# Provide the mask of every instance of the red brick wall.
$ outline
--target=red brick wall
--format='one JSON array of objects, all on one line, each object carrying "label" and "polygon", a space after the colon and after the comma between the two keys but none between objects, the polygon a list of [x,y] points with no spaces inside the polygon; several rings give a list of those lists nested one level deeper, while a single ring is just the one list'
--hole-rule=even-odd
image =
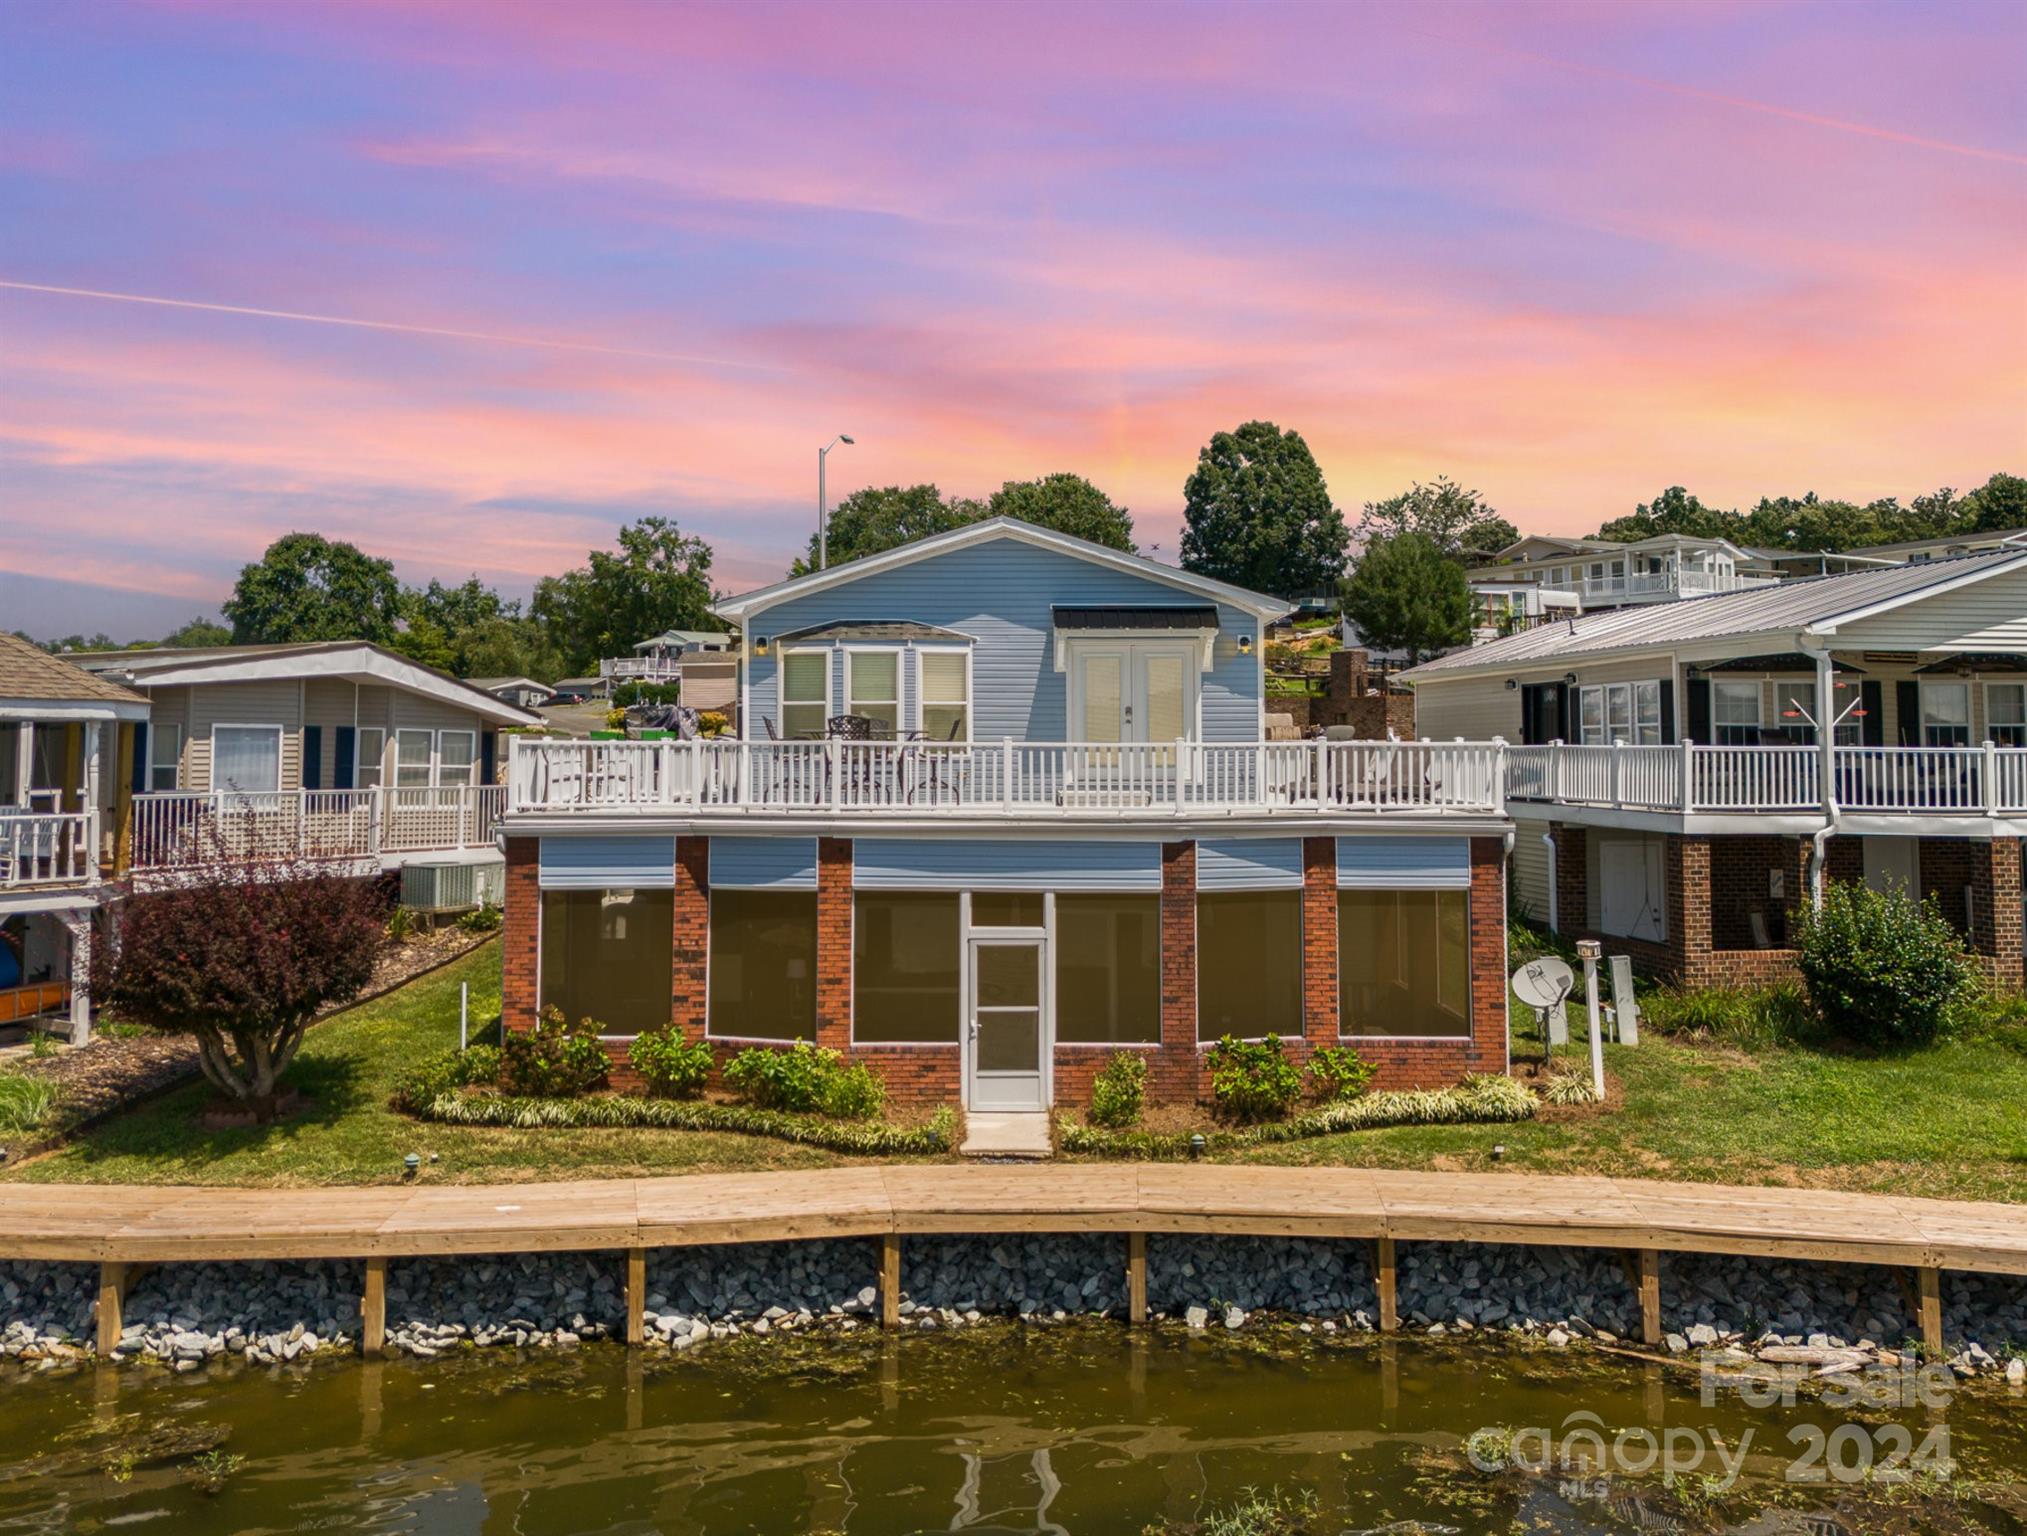
[{"label": "red brick wall", "polygon": [[1162,886],[1160,899],[1161,987],[1160,1013],[1162,1048],[1150,1066],[1150,1096],[1164,1100],[1187,1100],[1197,1093],[1197,984],[1195,938],[1196,875],[1196,844],[1192,841],[1162,844]]},{"label": "red brick wall", "polygon": [[700,1040],[706,1035],[706,991],[709,923],[709,839],[690,835],[676,840],[672,973],[672,1022],[688,1041]]},{"label": "red brick wall", "polygon": [[1934,895],[1945,917],[1962,932],[1990,978],[1998,985],[2015,988],[2023,985],[2022,939],[2023,935],[2021,842],[2017,839],[1976,840],[1923,837],[1919,844],[1919,883],[1923,899]]},{"label": "red brick wall", "polygon": [[851,1044],[853,911],[852,840],[822,837],[818,840],[817,897],[817,1042],[823,1047],[849,1051]]},{"label": "red brick wall", "polygon": [[2027,882],[2027,846],[2019,839],[1996,839],[1988,847],[1992,971],[2000,984],[2017,989],[2027,985],[2027,954],[2027,892],[2023,892],[2023,882]]},{"label": "red brick wall", "polygon": [[1335,839],[1326,836],[1303,839],[1302,976],[1305,1039],[1311,1048],[1337,1043],[1339,1027],[1338,931]]},{"label": "red brick wall", "polygon": [[506,1028],[525,1031],[533,1028],[538,1012],[539,923],[539,838],[511,835],[505,839],[505,884],[502,935],[503,974],[502,1005]]}]

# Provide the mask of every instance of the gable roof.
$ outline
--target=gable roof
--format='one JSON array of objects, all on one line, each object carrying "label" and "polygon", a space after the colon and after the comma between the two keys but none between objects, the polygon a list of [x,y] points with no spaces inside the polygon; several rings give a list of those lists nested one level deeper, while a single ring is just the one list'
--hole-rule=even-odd
[{"label": "gable roof", "polygon": [[467,709],[494,723],[505,725],[538,725],[540,718],[470,684],[364,640],[328,642],[80,653],[74,658],[79,666],[139,687],[184,686],[248,681],[329,677],[389,685]]},{"label": "gable roof", "polygon": [[755,614],[781,602],[822,591],[958,549],[1009,538],[1175,587],[1252,613],[1264,621],[1291,611],[1291,603],[1016,519],[1004,516],[989,518],[852,561],[725,599],[714,605],[713,611],[730,621],[743,624]]},{"label": "gable roof", "polygon": [[12,633],[0,633],[0,702],[107,705],[101,714],[121,718],[145,718],[148,702],[144,696],[103,678]]},{"label": "gable roof", "polygon": [[1776,586],[1583,615],[1545,624],[1506,637],[1452,652],[1400,674],[1409,681],[1452,677],[1572,657],[1637,652],[1738,637],[1820,632],[2011,570],[2027,570],[2027,550],[2014,549],[1933,561],[1790,580]]}]

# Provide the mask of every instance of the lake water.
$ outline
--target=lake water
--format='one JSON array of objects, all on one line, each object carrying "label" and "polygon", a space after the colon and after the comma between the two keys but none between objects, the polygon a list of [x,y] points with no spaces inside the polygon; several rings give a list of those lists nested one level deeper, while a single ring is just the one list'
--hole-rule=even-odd
[{"label": "lake water", "polygon": [[[285,1372],[229,1368],[183,1378],[152,1370],[93,1370],[0,1382],[0,1531],[560,1533],[915,1532],[1179,1533],[1259,1489],[1316,1500],[1310,1531],[1507,1531],[1594,1531],[1740,1526],[1772,1505],[1841,1513],[1842,1530],[2027,1530],[2027,1418],[2020,1395],[1992,1385],[1958,1391],[1944,1410],[1915,1406],[1853,1414],[1811,1400],[1754,1410],[1731,1393],[1704,1407],[1695,1374],[1617,1358],[1467,1340],[1325,1338],[1272,1329],[1198,1338],[1096,1322],[1047,1330],[996,1324],[962,1333],[736,1340],[672,1358],[601,1345],[536,1357],[496,1352],[428,1361],[344,1362]],[[1563,1430],[1574,1413],[1593,1413],[1608,1439],[1621,1430],[1674,1438],[1678,1454],[1716,1434],[1730,1453],[1753,1431],[1741,1481],[1712,1504],[1698,1483],[1686,1507],[1649,1473],[1602,1480],[1475,1470],[1465,1438],[1480,1428]],[[1850,1465],[1943,1426],[1958,1478],[1984,1490],[1945,1498],[1787,1484],[1783,1472],[1812,1439],[1852,1423],[1835,1450]],[[219,1441],[209,1473],[188,1452]],[[1472,1442],[1484,1458],[1499,1434]],[[1700,1470],[1723,1475],[1712,1452]]]}]

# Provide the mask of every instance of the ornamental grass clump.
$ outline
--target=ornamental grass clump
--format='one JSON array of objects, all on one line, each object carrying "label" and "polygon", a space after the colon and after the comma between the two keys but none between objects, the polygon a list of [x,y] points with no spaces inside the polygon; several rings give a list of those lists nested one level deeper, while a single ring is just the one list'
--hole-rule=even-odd
[{"label": "ornamental grass clump", "polygon": [[1932,896],[1920,903],[1899,890],[1875,891],[1861,884],[1838,882],[1828,885],[1820,909],[1804,908],[1800,922],[1798,961],[1814,1011],[1828,1033],[1851,1042],[1878,1047],[1909,1047],[1929,1044],[1953,1032],[1976,1003],[1980,990],[1970,954]]},{"label": "ornamental grass clump", "polygon": [[1226,1034],[1207,1053],[1214,1107],[1222,1118],[1245,1124],[1285,1117],[1302,1092],[1302,1072],[1286,1054],[1278,1036],[1249,1042]]},{"label": "ornamental grass clump", "polygon": [[1111,1129],[1122,1129],[1138,1123],[1143,1110],[1147,1077],[1147,1063],[1141,1055],[1124,1051],[1114,1053],[1093,1080],[1089,1117],[1091,1124]]},{"label": "ornamental grass clump", "polygon": [[203,1076],[227,1101],[251,1110],[257,1122],[270,1123],[279,1111],[280,1079],[295,1059],[310,1023],[325,1009],[352,1001],[369,985],[387,935],[388,907],[373,884],[310,865],[243,863],[218,868],[165,890],[132,897],[111,907],[109,942],[95,946],[89,988],[97,1006],[154,1029],[194,1037]]}]

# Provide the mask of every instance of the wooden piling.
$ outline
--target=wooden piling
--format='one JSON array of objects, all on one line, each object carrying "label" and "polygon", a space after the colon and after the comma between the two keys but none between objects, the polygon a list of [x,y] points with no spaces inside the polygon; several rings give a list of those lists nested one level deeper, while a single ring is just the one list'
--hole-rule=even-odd
[{"label": "wooden piling", "polygon": [[882,1252],[879,1284],[881,1324],[889,1329],[898,1328],[901,1284],[901,1250],[900,1235],[894,1231],[882,1235]]},{"label": "wooden piling", "polygon": [[627,1250],[626,1281],[626,1343],[630,1346],[642,1346],[645,1341],[646,1249],[637,1247]]},{"label": "wooden piling", "polygon": [[1390,1236],[1382,1236],[1376,1239],[1375,1277],[1378,1296],[1380,1330],[1384,1333],[1396,1332],[1399,1328],[1395,1240]]},{"label": "wooden piling", "polygon": [[1932,1360],[1941,1360],[1945,1351],[1942,1312],[1940,1270],[1933,1266],[1922,1266],[1918,1272],[1920,1299],[1919,1311],[1922,1341],[1925,1354]]},{"label": "wooden piling", "polygon": [[1638,1284],[1643,1342],[1651,1348],[1663,1344],[1658,1249],[1640,1249],[1638,1253]]},{"label": "wooden piling", "polygon": [[1146,1248],[1147,1242],[1145,1232],[1134,1231],[1128,1234],[1128,1263],[1127,1267],[1129,1322],[1137,1325],[1148,1321]]},{"label": "wooden piling", "polygon": [[123,1334],[123,1303],[129,1281],[128,1266],[120,1262],[106,1261],[101,1263],[96,1318],[96,1349],[100,1360],[110,1360]]},{"label": "wooden piling", "polygon": [[360,1307],[362,1323],[361,1348],[363,1356],[371,1358],[383,1355],[385,1348],[386,1296],[386,1257],[370,1256],[365,1259],[364,1282]]}]

